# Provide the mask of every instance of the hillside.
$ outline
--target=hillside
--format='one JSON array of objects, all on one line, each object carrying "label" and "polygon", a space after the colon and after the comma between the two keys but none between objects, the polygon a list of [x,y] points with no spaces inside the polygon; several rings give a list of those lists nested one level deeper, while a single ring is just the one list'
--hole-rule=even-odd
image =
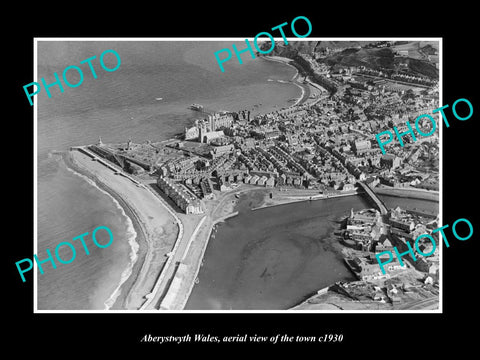
[{"label": "hillside", "polygon": [[[438,44],[434,42],[410,42],[400,43],[391,47],[387,47],[357,48],[375,42],[355,41],[289,41],[289,45],[284,45],[282,41],[276,41],[274,49],[269,55],[286,57],[291,59],[295,59],[299,53],[307,54],[318,53],[328,47],[330,50],[335,49],[343,49],[326,56],[321,61],[330,66],[338,65],[345,66],[364,66],[372,69],[390,72],[400,71],[414,75],[425,76],[432,78],[438,78],[439,72],[435,65],[427,61],[425,54],[434,54],[438,51],[436,47]],[[412,56],[406,57],[394,56],[399,49],[406,50],[412,53]],[[260,48],[265,49],[270,48],[270,42],[262,44]]]},{"label": "hillside", "polygon": [[[408,59],[403,59],[403,62],[406,62],[410,71],[414,75],[421,75],[429,77],[434,79],[438,79],[439,75],[439,70],[432,64],[426,61],[410,58],[406,58]],[[402,60],[398,60],[399,62]],[[396,60],[397,63],[397,59]]]},{"label": "hillside", "polygon": [[[436,79],[439,75],[438,69],[431,63],[425,60],[409,57],[395,57],[395,49],[391,48],[375,48],[363,49],[346,49],[333,55],[327,56],[324,60],[325,64],[332,66],[336,64],[347,66],[365,66],[377,70],[386,70],[406,72],[413,75],[424,76]],[[433,53],[436,49],[427,44],[425,50]],[[402,67],[402,63],[406,68]]]},{"label": "hillside", "polygon": [[389,48],[379,48],[365,49],[347,49],[332,55],[325,57],[324,62],[328,65],[333,65],[337,64],[345,66],[364,66],[379,70],[380,69],[394,69],[394,52]]},{"label": "hillside", "polygon": [[[268,55],[285,56],[289,55],[294,56],[298,52],[303,53],[310,54],[314,51],[318,52],[319,51],[327,48],[332,49],[347,49],[349,48],[363,46],[369,43],[374,43],[367,41],[297,41],[290,39],[287,46],[284,45],[283,40],[277,41],[275,43],[275,47],[271,54]],[[265,49],[270,47],[270,43],[268,41],[266,44],[262,44],[261,49]]]},{"label": "hillside", "polygon": [[375,43],[377,41],[319,41],[317,45],[317,49],[323,48],[338,49],[352,48],[364,46],[371,43]]}]

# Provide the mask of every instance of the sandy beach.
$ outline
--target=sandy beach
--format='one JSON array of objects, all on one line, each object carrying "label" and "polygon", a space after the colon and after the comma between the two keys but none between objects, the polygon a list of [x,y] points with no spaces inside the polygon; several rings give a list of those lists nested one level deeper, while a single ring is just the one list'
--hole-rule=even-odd
[{"label": "sandy beach", "polygon": [[[126,177],[114,173],[111,169],[78,151],[70,151],[65,159],[68,166],[95,181],[97,185],[113,196],[124,209],[127,216],[131,219],[137,234],[136,240],[137,246],[136,260],[128,279],[122,279],[121,292],[111,309],[116,310],[167,310],[182,311],[185,306],[196,282],[210,238],[215,238],[216,224],[230,216],[234,216],[246,206],[250,209],[274,206],[300,201],[319,198],[319,192],[315,190],[284,189],[280,190],[242,184],[237,188],[222,192],[216,191],[216,199],[206,202],[206,213],[199,215],[189,215],[173,210],[175,215],[171,214],[167,207],[174,208],[168,198],[151,184],[144,183],[148,188],[139,187]],[[242,194],[247,194],[247,201],[243,201],[240,208],[238,197]],[[332,234],[331,242],[339,252],[341,247],[335,240]],[[357,195],[353,192],[335,195],[331,197]],[[310,309],[310,305],[302,304],[297,309]],[[418,195],[425,196],[422,191],[415,191]],[[166,256],[171,252],[171,257]]]},{"label": "sandy beach", "polygon": [[274,56],[264,56],[260,58],[270,61],[274,61],[282,63],[289,66],[293,68],[296,72],[290,81],[291,83],[295,85],[301,89],[301,94],[300,96],[292,106],[300,105],[307,101],[309,98],[311,90],[310,86],[305,84],[301,83],[298,79],[300,75],[298,69],[294,66],[290,64],[293,60],[284,57]]},{"label": "sandy beach", "polygon": [[118,201],[132,221],[137,234],[136,241],[138,245],[137,257],[131,274],[122,285],[121,292],[111,309],[119,309],[134,310],[139,308],[145,300],[144,296],[150,293],[159,274],[167,259],[166,254],[172,250],[178,233],[178,227],[175,220],[159,200],[147,190],[138,187],[125,177],[116,175],[109,169],[100,163],[93,160],[88,156],[77,151],[72,151],[67,154],[66,164],[75,170],[87,176],[112,195]]},{"label": "sandy beach", "polygon": [[[291,64],[294,60],[285,57],[275,56],[263,56],[260,58],[270,61],[280,62],[293,68],[297,71],[291,80],[291,83],[299,87],[302,91],[301,95],[292,106],[301,105],[305,103],[310,100],[314,102],[322,96],[320,95],[328,94],[328,91],[316,83],[314,87],[311,83],[311,79],[307,79],[307,83],[299,81],[300,74],[297,68]],[[316,96],[312,99],[309,97],[312,95]]]},{"label": "sandy beach", "polygon": [[[260,191],[260,205],[269,205],[305,200],[308,192],[300,194],[296,191],[285,193],[275,197],[273,201],[267,198],[268,191],[263,188],[242,185],[237,189],[218,194],[217,200],[207,202],[206,214],[194,216],[181,213],[161,191],[149,185],[145,188],[139,187],[126,177],[116,174],[109,168],[78,151],[70,151],[65,159],[68,166],[91,179],[100,187],[116,199],[127,215],[131,219],[137,235],[132,249],[134,260],[130,275],[121,280],[120,294],[112,294],[109,308],[113,310],[154,310],[159,309],[182,310],[186,303],[196,280],[210,236],[214,236],[216,224],[236,211],[237,199],[233,196],[238,193]],[[292,107],[308,101],[311,93],[320,94],[322,91],[298,80],[300,76],[298,70],[290,64],[291,59],[276,57],[267,57],[272,61],[278,61],[293,67],[297,71],[290,81],[303,91]]]},{"label": "sandy beach", "polygon": [[[91,157],[78,151],[70,151],[65,158],[67,166],[95,181],[97,185],[116,199],[125,211],[126,215],[131,219],[137,234],[136,240],[137,246],[136,260],[130,276],[122,284],[120,294],[111,308],[113,310],[155,310],[168,303],[167,309],[182,310],[194,285],[213,226],[224,217],[232,213],[236,202],[233,198],[236,191],[231,191],[220,195],[217,200],[207,203],[208,212],[203,215],[188,215],[175,211],[175,217],[168,211],[166,206],[172,206],[171,201],[160,191],[150,184],[146,184],[147,188],[136,186],[131,180],[114,172],[99,162],[93,161]],[[171,252],[170,261],[167,256]],[[147,296],[151,299],[146,303]]]}]

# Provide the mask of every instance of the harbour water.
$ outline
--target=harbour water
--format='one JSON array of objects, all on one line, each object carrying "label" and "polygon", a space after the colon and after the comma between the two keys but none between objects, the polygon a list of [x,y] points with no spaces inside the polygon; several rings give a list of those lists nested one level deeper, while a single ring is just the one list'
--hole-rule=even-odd
[{"label": "harbour water", "polygon": [[[299,303],[317,291],[338,281],[355,280],[345,265],[342,256],[331,244],[338,241],[332,234],[337,227],[340,219],[349,214],[351,209],[358,210],[371,207],[362,195],[353,196],[295,203],[252,211],[248,210],[255,201],[252,197],[244,199],[240,205],[241,212],[239,216],[227,220],[218,226],[218,230],[209,242],[198,278],[199,282],[194,288],[186,306],[186,310],[227,310],[231,309],[242,310],[256,309],[263,310],[278,310],[287,309]],[[435,212],[438,207],[438,203],[428,201],[385,196],[381,198],[391,207],[395,206],[427,212]]]},{"label": "harbour water", "polygon": [[[112,296],[134,260],[135,250],[135,234],[130,221],[123,211],[110,196],[79,175],[69,170],[59,156],[52,155],[52,151],[65,151],[71,146],[94,143],[100,135],[105,143],[126,142],[129,137],[135,142],[166,140],[189,126],[200,114],[187,108],[192,103],[200,103],[208,108],[232,110],[249,109],[258,112],[265,112],[286,106],[289,99],[300,97],[301,90],[292,84],[266,80],[291,80],[296,70],[283,64],[245,57],[244,64],[232,62],[224,74],[220,71],[212,54],[219,49],[230,46],[232,42],[137,42],[39,41],[38,46],[38,80],[44,77],[47,83],[54,82],[54,71],[60,76],[65,68],[95,55],[97,59],[94,63],[98,78],[93,80],[86,65],[81,66],[84,71],[84,82],[77,88],[65,88],[62,94],[57,85],[50,88],[53,97],[48,98],[44,91],[35,97],[38,104],[37,184],[38,188],[38,254],[40,260],[46,257],[45,248],[53,251],[58,243],[65,241],[103,225],[109,227],[115,236],[111,247],[100,249],[92,245],[88,256],[78,250],[74,262],[53,269],[46,263],[44,275],[39,273],[38,290],[38,309],[76,310],[83,309],[105,309],[112,301]],[[104,72],[98,63],[99,56],[105,49],[114,49],[120,55],[122,63],[119,69],[110,73]],[[69,81],[76,84],[75,71],[69,71]]]}]

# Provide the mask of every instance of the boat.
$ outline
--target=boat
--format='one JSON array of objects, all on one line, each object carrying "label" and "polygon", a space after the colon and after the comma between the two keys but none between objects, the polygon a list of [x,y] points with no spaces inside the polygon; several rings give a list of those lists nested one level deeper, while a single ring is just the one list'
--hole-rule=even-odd
[{"label": "boat", "polygon": [[191,104],[189,108],[193,110],[200,111],[202,111],[204,109],[203,105],[197,104],[193,103],[195,104]]},{"label": "boat", "polygon": [[160,97],[159,98],[155,98],[155,100],[160,101],[164,99]]}]

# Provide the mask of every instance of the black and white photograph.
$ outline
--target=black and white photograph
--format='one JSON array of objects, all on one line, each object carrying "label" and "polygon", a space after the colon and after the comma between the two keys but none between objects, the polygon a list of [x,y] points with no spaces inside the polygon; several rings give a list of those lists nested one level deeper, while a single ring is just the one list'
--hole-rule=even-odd
[{"label": "black and white photograph", "polygon": [[8,76],[4,89],[3,174],[6,212],[5,297],[9,302],[4,344],[18,356],[46,354],[51,346],[90,356],[181,356],[192,353],[201,356],[242,354],[259,358],[264,349],[272,357],[291,348],[298,354],[342,357],[351,352],[357,356],[432,356],[451,347],[473,348],[476,332],[466,327],[475,317],[476,271],[479,229],[476,184],[478,105],[474,8],[460,3],[430,6],[405,2],[376,5],[359,3],[265,4],[267,9],[245,4],[143,4],[85,6],[84,12],[36,6],[15,13],[14,28],[5,22],[4,73]]},{"label": "black and white photograph", "polygon": [[[36,262],[37,310],[127,310],[131,311],[186,310],[286,310],[311,311],[440,310],[441,266],[439,226],[440,152],[439,132],[442,126],[439,110],[441,39],[313,39],[275,38],[274,42],[238,41],[145,39],[109,41],[90,39],[37,39],[38,90],[37,100],[37,258]],[[242,60],[212,61],[215,51],[235,54]],[[459,114],[468,114],[468,103],[458,104]],[[63,74],[56,85],[54,74]],[[54,256],[47,262],[47,248]]]}]

